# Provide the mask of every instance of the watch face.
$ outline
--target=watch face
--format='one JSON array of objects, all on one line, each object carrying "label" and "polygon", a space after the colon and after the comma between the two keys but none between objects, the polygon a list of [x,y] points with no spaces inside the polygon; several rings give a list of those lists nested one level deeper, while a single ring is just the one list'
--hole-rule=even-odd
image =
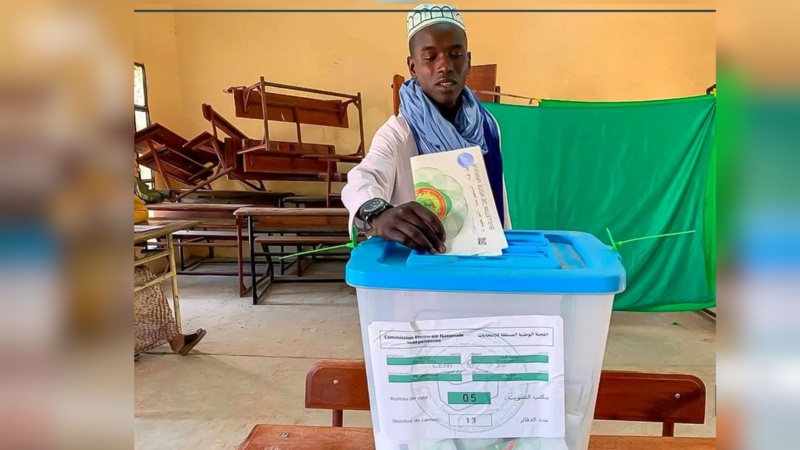
[{"label": "watch face", "polygon": [[376,197],[375,199],[370,200],[364,204],[363,211],[366,215],[367,214],[374,212],[378,210],[385,205],[385,201]]}]

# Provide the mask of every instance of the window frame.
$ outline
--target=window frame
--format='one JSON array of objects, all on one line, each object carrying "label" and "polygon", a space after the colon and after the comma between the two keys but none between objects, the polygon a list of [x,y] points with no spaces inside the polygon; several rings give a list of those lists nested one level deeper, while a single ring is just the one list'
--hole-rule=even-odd
[{"label": "window frame", "polygon": [[[137,111],[145,113],[145,128],[150,126],[152,123],[150,117],[146,68],[144,64],[140,62],[134,61],[134,70],[137,66],[141,69],[144,98],[144,105],[137,105],[134,100],[134,115]],[[155,171],[150,170],[152,177],[148,179],[142,178],[142,167],[140,164],[139,169],[139,176],[140,180],[148,185],[151,189],[155,189]],[[134,132],[136,127],[135,120],[134,121]]]}]

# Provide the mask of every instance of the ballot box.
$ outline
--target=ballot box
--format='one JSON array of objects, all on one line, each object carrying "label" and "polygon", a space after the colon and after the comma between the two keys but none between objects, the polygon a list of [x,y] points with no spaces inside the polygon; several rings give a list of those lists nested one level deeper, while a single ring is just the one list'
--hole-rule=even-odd
[{"label": "ballot box", "polygon": [[472,257],[428,254],[374,237],[354,249],[346,270],[346,281],[356,287],[376,446],[378,450],[480,450],[587,449],[614,297],[625,288],[625,272],[617,252],[588,233],[555,231],[507,231],[508,246],[501,256]]}]

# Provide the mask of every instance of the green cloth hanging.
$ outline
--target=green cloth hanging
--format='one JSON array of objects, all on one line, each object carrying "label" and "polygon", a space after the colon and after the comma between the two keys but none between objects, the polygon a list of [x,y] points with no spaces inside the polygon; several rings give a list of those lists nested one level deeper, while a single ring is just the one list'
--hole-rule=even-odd
[{"label": "green cloth hanging", "polygon": [[627,273],[627,290],[615,298],[615,309],[634,311],[671,311],[694,310],[715,306],[715,297],[710,276],[715,270],[713,231],[715,219],[713,212],[714,185],[709,172],[714,154],[716,104],[714,95],[642,102],[601,103],[552,101],[545,100],[537,107],[484,103],[500,124],[504,165],[512,224],[517,229],[551,229],[585,231],[605,240],[607,226],[613,230],[615,239],[623,240],[656,234],[695,230],[692,234],[630,243],[619,251]]}]

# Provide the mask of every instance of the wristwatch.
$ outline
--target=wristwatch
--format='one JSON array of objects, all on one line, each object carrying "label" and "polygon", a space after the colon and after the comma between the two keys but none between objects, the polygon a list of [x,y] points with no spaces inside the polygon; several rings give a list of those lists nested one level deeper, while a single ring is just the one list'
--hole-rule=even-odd
[{"label": "wristwatch", "polygon": [[373,198],[362,205],[359,212],[361,219],[368,224],[371,225],[372,221],[384,212],[393,206],[381,198]]}]

